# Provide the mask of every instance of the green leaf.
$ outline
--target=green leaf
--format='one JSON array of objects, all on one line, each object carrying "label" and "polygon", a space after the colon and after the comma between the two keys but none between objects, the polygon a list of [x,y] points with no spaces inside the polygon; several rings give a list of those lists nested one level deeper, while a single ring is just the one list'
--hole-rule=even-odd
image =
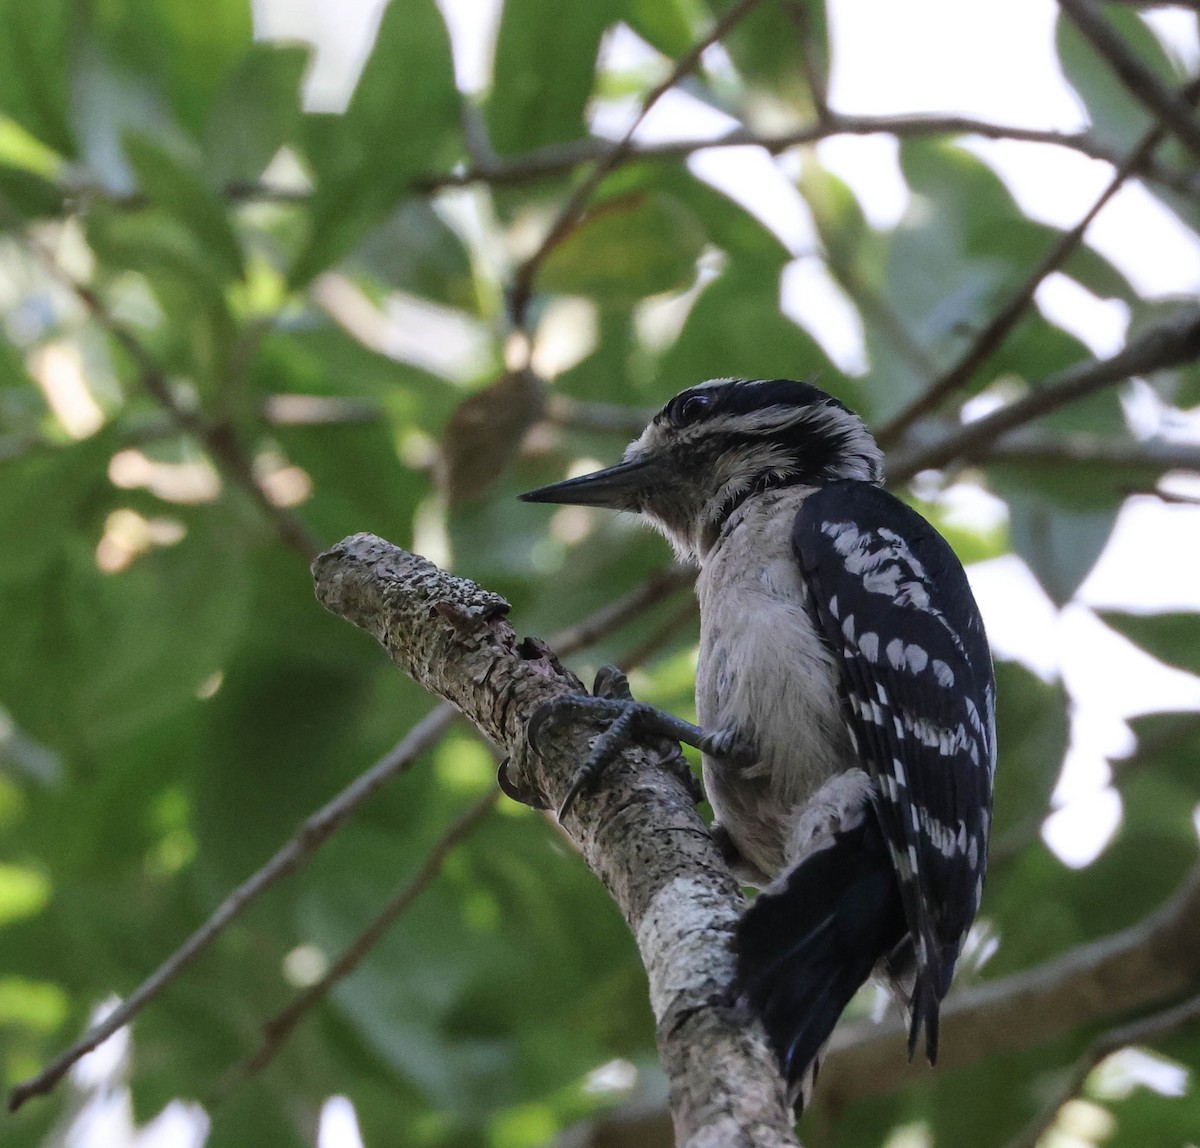
[{"label": "green leaf", "polygon": [[125,150],[138,178],[141,189],[151,202],[184,225],[194,237],[198,246],[210,256],[224,275],[235,280],[241,279],[244,273],[240,246],[221,198],[189,163],[158,142],[141,135],[130,133],[125,140]]},{"label": "green leaf", "polygon": [[[23,221],[58,216],[64,211],[67,196],[55,182],[24,169],[0,163],[0,202],[6,202],[17,212]],[[8,217],[7,212],[0,212],[0,231],[10,230],[13,222]]]},{"label": "green leaf", "polygon": [[690,47],[699,34],[694,25],[695,6],[683,0],[620,0],[620,16],[634,32],[664,55],[673,58],[680,56]]},{"label": "green leaf", "polygon": [[1176,612],[1155,614],[1134,614],[1105,611],[1100,616],[1105,623],[1154,656],[1171,665],[1192,674],[1200,674],[1200,614]]},{"label": "green leaf", "polygon": [[[1148,1144],[1185,1145],[1194,1140],[1195,1132],[1200,1125],[1200,1092],[1192,1069],[1187,1092],[1184,1096],[1162,1095],[1143,1085],[1137,1086],[1129,1096],[1115,1101],[1107,1101],[1105,1105],[1115,1118],[1115,1130],[1104,1142],[1107,1148],[1145,1148]],[[1191,1057],[1177,1061],[1179,1067],[1186,1070],[1197,1062]],[[1194,1038],[1187,1050],[1193,1054],[1197,1051]]]},{"label": "green leaf", "polygon": [[492,90],[485,110],[491,143],[500,154],[510,154],[585,136],[584,112],[594,84],[594,68],[602,32],[616,17],[612,0],[603,0],[583,5],[565,5],[555,0],[505,0],[497,39]]},{"label": "green leaf", "polygon": [[300,122],[300,84],[311,53],[306,46],[260,44],[253,45],[228,77],[215,99],[205,126],[205,152],[210,181],[216,186],[228,181],[251,181],[258,178],[281,147],[292,140]]},{"label": "green leaf", "polygon": [[684,163],[664,164],[644,170],[639,176],[640,182],[637,186],[660,189],[685,204],[701,219],[709,239],[743,265],[755,262],[762,264],[761,273],[765,275],[776,273],[791,258],[791,254],[778,236],[741,205],[692,174]]},{"label": "green leaf", "polygon": [[8,116],[45,144],[69,158],[75,155],[75,140],[70,121],[68,101],[68,39],[75,7],[64,0],[52,0],[34,5],[17,0],[0,0],[0,116]]},{"label": "green leaf", "polygon": [[203,6],[170,0],[108,0],[88,7],[85,26],[117,68],[154,92],[154,102],[160,105],[165,119],[177,124],[196,141],[201,135],[213,100],[231,69],[241,60],[252,44],[251,6],[244,0],[209,0]]},{"label": "green leaf", "polygon": [[65,554],[33,580],[11,585],[3,622],[14,656],[42,657],[62,677],[52,697],[22,673],[19,659],[0,677],[0,696],[31,734],[51,746],[75,750],[107,744],[195,700],[196,691],[221,666],[236,642],[245,618],[248,591],[243,550],[210,511],[188,515],[189,536],[177,545],[151,549],[118,573],[101,573],[91,552],[74,541]]},{"label": "green leaf", "polygon": [[1033,461],[993,460],[988,465],[989,486],[1009,504],[1010,535],[1014,551],[1026,560],[1051,599],[1061,606],[1071,599],[1104,548],[1111,533],[1126,485],[1133,475],[1124,468],[1084,464],[1065,465]]},{"label": "green leaf", "polygon": [[863,212],[850,188],[838,177],[814,163],[806,163],[799,184],[799,189],[808,204],[831,266],[853,269],[857,263],[867,235],[868,227]]},{"label": "green leaf", "polygon": [[1028,1049],[998,1054],[966,1067],[939,1070],[934,1076],[929,1108],[933,1144],[943,1148],[966,1143],[986,1148],[1004,1148],[1043,1108],[1046,1091],[1057,1082],[1057,1074],[1082,1054],[1086,1046],[1086,1033],[1077,1031],[1048,1045],[1040,1044]]},{"label": "green leaf", "polygon": [[[1088,111],[1090,130],[1100,142],[1123,151],[1132,146],[1151,125],[1153,117],[1140,101],[1131,96],[1127,85],[1079,32],[1069,18],[1060,13],[1057,23],[1057,48],[1064,75],[1079,95]],[[1103,6],[1103,15],[1120,35],[1127,48],[1163,82],[1172,87],[1183,78],[1171,64],[1154,35],[1133,8],[1111,3]]]},{"label": "green leaf", "polygon": [[606,306],[628,307],[645,296],[688,287],[695,275],[695,264],[705,243],[705,232],[694,214],[679,201],[664,195],[634,193],[607,199],[593,207],[543,263],[537,283],[543,290],[591,296]]},{"label": "green leaf", "polygon": [[769,378],[786,377],[811,379],[859,411],[865,411],[865,396],[833,366],[813,338],[778,311],[779,279],[762,275],[761,267],[732,263],[698,297],[678,339],[664,354],[657,370],[661,378],[673,380],[675,389],[704,379],[724,376]]},{"label": "green leaf", "polygon": [[721,41],[739,71],[755,86],[767,89],[794,109],[798,119],[810,114],[814,107],[802,61],[807,50],[823,75],[829,74],[830,56],[825,3],[810,3],[790,8],[777,4],[759,4],[736,24],[732,32]]},{"label": "green leaf", "polygon": [[383,14],[375,43],[346,113],[341,116],[308,116],[305,122],[306,149],[316,176],[308,245],[291,270],[291,282],[297,287],[341,256],[390,211],[418,178],[455,159],[461,147],[459,119],[460,98],[456,88],[449,39],[444,22],[433,0],[391,0]]},{"label": "green leaf", "polygon": [[[0,584],[30,583],[46,578],[45,569],[71,549],[75,537],[80,533],[90,534],[98,524],[94,504],[103,499],[107,485],[106,468],[118,442],[111,428],[79,442],[60,447],[44,447],[0,465],[0,538],[20,539],[22,544],[0,547]],[[11,596],[7,590],[0,598]]]},{"label": "green leaf", "polygon": [[411,198],[401,203],[382,224],[370,232],[349,258],[350,263],[374,276],[380,284],[472,312],[479,311],[479,301],[469,253],[457,232],[446,224],[433,207],[424,199]]},{"label": "green leaf", "polygon": [[992,844],[1002,849],[1010,843],[1017,844],[1017,836],[1036,839],[1037,828],[1049,810],[1050,798],[1056,784],[1068,746],[1067,698],[1061,684],[1047,684],[1015,662],[998,661],[995,666],[997,681],[997,741],[999,753],[996,775]]}]

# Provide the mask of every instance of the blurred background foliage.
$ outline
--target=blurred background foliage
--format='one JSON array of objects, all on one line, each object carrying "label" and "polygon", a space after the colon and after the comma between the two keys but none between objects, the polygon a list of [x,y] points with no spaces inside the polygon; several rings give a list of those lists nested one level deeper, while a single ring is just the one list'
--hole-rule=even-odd
[{"label": "blurred background foliage", "polygon": [[[720,375],[816,377],[913,457],[973,415],[1002,406],[1092,355],[1085,343],[1027,304],[1006,339],[921,419],[892,422],[963,356],[1061,236],[1033,218],[951,124],[893,125],[911,206],[896,223],[878,226],[810,144],[849,129],[824,103],[830,38],[820,2],[745,4],[678,86],[748,137],[804,137],[772,148],[810,215],[818,239],[802,256],[860,324],[863,362],[830,353],[828,333],[781,310],[781,285],[799,255],[752,211],[699,176],[687,147],[612,156],[611,113],[628,116],[728,9],[723,0],[504,0],[485,81],[456,81],[447,5],[390,0],[348,104],[328,108],[302,96],[310,49],[260,36],[269,22],[245,0],[0,0],[0,1067],[9,1086],[37,1070],[116,998],[125,996],[313,811],[393,746],[433,705],[371,643],[314,603],[306,559],[347,533],[370,529],[508,596],[519,629],[545,637],[571,626],[664,567],[665,547],[626,520],[517,505],[515,493],[616,455],[649,411],[686,384]],[[68,1083],[0,1122],[2,1144],[130,1143],[129,1117],[173,1143],[296,1145],[335,1142],[329,1096],[349,1098],[365,1144],[413,1146],[664,1143],[664,1101],[642,971],[619,914],[547,818],[501,798],[447,855],[438,877],[258,1073],[227,1072],[256,1048],[265,1021],[314,980],[425,861],[450,822],[495,787],[493,755],[459,724],[354,815],[300,874],[274,887],[137,1019],[129,1046],[92,1057]],[[1097,861],[1072,869],[1039,836],[1069,743],[1069,696],[1059,679],[1003,661],[996,859],[967,979],[996,978],[1135,922],[1160,903],[1196,861],[1196,725],[1151,715],[1137,721],[1138,749],[1114,776],[1125,816]],[[888,1097],[816,1112],[801,1127],[810,1145],[997,1145],[1026,1142],[1184,1145],[1200,1130],[1200,1033],[1182,1027],[1060,1089],[1103,1025],[916,1083]],[[945,528],[967,563],[1019,555],[1057,608],[1071,603],[1129,497],[1161,491],[1164,474],[1195,468],[1188,442],[1162,450],[1131,416],[1129,384],[1056,409],[1025,439],[919,475],[899,489]],[[636,661],[639,696],[688,714],[697,624],[682,583],[575,657],[582,673],[607,660]],[[1153,123],[1144,106],[1064,18],[1056,50],[1092,126],[1067,145],[1119,160]],[[1122,303],[1135,336],[1173,313],[1090,246],[1074,244],[1059,270],[1098,299]],[[1195,673],[1200,630],[1192,613],[1141,618],[1115,611],[1105,621],[1152,655]],[[1197,157],[1168,139],[1144,185],[1185,227],[1200,227]],[[1200,403],[1200,370],[1180,360],[1143,376],[1136,391],[1169,421]],[[1186,76],[1131,5],[1103,9],[1132,52],[1167,86]],[[955,514],[947,488],[987,493],[988,514]],[[591,171],[594,185],[550,246],[544,240]],[[640,52],[605,52],[617,31]]]}]

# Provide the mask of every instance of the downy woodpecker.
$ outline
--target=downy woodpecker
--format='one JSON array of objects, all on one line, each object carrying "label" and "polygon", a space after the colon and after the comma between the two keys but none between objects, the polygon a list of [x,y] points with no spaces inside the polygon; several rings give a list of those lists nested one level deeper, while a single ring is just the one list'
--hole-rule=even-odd
[{"label": "downy woodpecker", "polygon": [[[939,1009],[983,889],[995,758],[994,679],[985,630],[962,567],[945,540],[920,515],[881,488],[882,454],[859,416],[815,386],[787,380],[718,379],[687,389],[668,402],[614,467],[529,492],[526,501],[599,506],[638,513],[664,534],[679,556],[697,563],[701,634],[696,690],[699,727],[631,701],[596,700],[621,728],[670,735],[702,749],[704,788],[715,814],[714,833],[742,879],[763,889],[741,918],[736,938],[736,993],[763,1021],[794,1100],[810,1083],[817,1056],[849,1000],[873,972],[884,977],[910,1012],[909,1056],[923,1029],[930,1063],[936,1059]],[[567,801],[613,751],[602,739]]]}]

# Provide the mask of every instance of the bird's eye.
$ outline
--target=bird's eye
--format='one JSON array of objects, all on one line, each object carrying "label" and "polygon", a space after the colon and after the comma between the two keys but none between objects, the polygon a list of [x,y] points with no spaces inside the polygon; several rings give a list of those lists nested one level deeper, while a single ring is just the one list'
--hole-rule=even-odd
[{"label": "bird's eye", "polygon": [[705,394],[691,394],[673,403],[669,415],[672,422],[679,427],[683,427],[695,422],[706,414],[713,404],[712,396]]}]

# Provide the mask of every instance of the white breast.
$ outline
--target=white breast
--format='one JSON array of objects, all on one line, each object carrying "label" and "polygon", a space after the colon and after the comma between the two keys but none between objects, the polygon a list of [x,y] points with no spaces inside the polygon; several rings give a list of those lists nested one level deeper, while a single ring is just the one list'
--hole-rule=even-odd
[{"label": "white breast", "polygon": [[805,606],[806,591],[791,546],[792,522],[808,490],[794,488],[756,496],[736,511],[702,564],[697,589],[701,612],[701,644],[697,682],[697,710],[702,727],[716,731],[733,731],[759,748],[760,763],[742,771],[707,756],[704,760],[705,789],[720,823],[727,829],[744,856],[769,877],[783,868],[786,838],[800,808],[827,779],[855,765],[836,690],[837,672],[832,655],[820,640]]}]

